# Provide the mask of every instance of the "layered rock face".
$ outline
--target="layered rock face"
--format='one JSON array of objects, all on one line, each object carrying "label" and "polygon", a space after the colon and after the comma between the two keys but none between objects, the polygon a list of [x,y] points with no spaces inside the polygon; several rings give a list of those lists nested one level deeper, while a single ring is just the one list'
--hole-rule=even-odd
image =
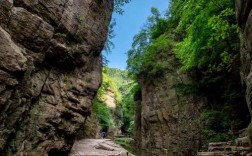
[{"label": "layered rock face", "polygon": [[141,113],[142,112],[140,117],[139,114],[137,118],[141,117],[141,141],[139,141],[142,146],[142,149],[146,150],[152,153],[153,156],[154,154],[161,155],[169,155],[173,156],[178,155],[196,155],[198,149],[200,145],[200,133],[201,125],[199,119],[199,115],[202,111],[202,108],[204,104],[204,98],[191,94],[186,95],[180,92],[176,86],[179,84],[192,84],[192,81],[188,75],[184,75],[179,73],[179,65],[176,63],[178,62],[172,54],[171,54],[166,58],[170,65],[168,69],[162,78],[157,79],[150,83],[143,81],[140,82],[141,86],[142,96],[141,106],[142,104]]},{"label": "layered rock face", "polygon": [[91,115],[87,118],[86,119],[84,124],[82,125],[80,130],[79,131],[79,132],[76,137],[76,140],[82,140],[83,138],[88,139],[100,139],[101,137],[101,127],[98,125],[100,124],[98,119],[95,113],[93,112],[91,112]]},{"label": "layered rock face", "polygon": [[113,0],[9,0],[1,0],[0,3],[0,153],[3,155],[66,155],[71,148],[76,134],[90,112],[92,101],[101,82],[101,58],[100,54],[107,36],[109,22],[113,8]]},{"label": "layered rock face", "polygon": [[[238,23],[240,27],[241,33],[241,48],[240,52],[241,56],[241,75],[243,83],[247,86],[246,93],[246,99],[250,112],[251,116],[252,114],[252,65],[252,15],[252,1],[250,0],[246,0],[240,1],[242,0],[236,0],[236,14]],[[252,124],[250,124],[248,130],[249,140],[252,142]],[[251,143],[251,146],[252,148],[252,144]]]}]

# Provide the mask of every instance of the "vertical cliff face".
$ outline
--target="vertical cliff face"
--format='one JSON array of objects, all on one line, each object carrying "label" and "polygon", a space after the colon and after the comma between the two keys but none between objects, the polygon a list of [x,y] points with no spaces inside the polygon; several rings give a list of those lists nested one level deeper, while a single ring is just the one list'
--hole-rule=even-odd
[{"label": "vertical cliff face", "polygon": [[163,77],[155,80],[150,83],[145,82],[144,79],[140,82],[141,86],[142,96],[142,114],[137,118],[141,117],[141,140],[142,148],[153,153],[157,153],[159,155],[195,155],[200,145],[200,134],[201,125],[199,120],[199,116],[201,112],[204,103],[204,99],[200,97],[193,94],[185,94],[180,91],[178,84],[185,85],[189,85],[193,83],[192,79],[188,75],[180,74],[179,71],[179,66],[173,54],[169,54],[167,60],[169,63],[169,69],[165,72]]},{"label": "vertical cliff face", "polygon": [[[241,0],[236,0],[236,14],[238,23],[241,29],[241,48],[240,52],[241,56],[241,75],[243,83],[245,83],[246,87],[247,87],[246,92],[246,99],[250,112],[251,116],[252,114],[252,65],[251,67],[252,59],[252,2],[251,0],[247,0],[239,1]],[[250,138],[250,141],[252,141],[252,125],[251,123],[248,129],[248,133]]]},{"label": "vertical cliff face", "polygon": [[85,122],[81,127],[81,129],[80,129],[78,134],[76,136],[76,140],[80,140],[84,138],[87,139],[97,139],[101,138],[101,127],[99,125],[99,121],[96,114],[92,111],[90,116],[87,118],[86,118]]},{"label": "vertical cliff face", "polygon": [[108,88],[107,92],[105,93],[103,97],[102,97],[108,108],[110,109],[111,115],[114,125],[108,128],[107,133],[107,137],[109,138],[113,138],[122,135],[121,131],[122,121],[122,112],[121,108],[118,107],[119,104],[118,103],[116,100],[116,94],[113,88]]},{"label": "vertical cliff face", "polygon": [[0,3],[0,115],[0,153],[4,155],[65,155],[71,148],[75,135],[86,118],[90,113],[92,101],[101,82],[101,58],[100,54],[107,36],[109,22],[113,8],[113,0],[14,0],[2,0]]}]

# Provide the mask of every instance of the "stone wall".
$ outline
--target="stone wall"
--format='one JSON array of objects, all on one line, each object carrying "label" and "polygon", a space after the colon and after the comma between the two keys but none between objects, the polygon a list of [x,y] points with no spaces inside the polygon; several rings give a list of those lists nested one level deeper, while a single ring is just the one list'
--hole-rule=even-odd
[{"label": "stone wall", "polygon": [[90,112],[92,101],[101,82],[101,58],[100,53],[104,45],[106,38],[113,8],[113,0],[9,0],[0,0],[0,111],[0,155],[66,155],[71,148],[76,134]]},{"label": "stone wall", "polygon": [[179,66],[173,54],[169,54],[167,60],[170,64],[163,77],[157,78],[150,83],[145,82],[144,79],[140,81],[142,94],[141,129],[141,141],[142,149],[146,150],[154,154],[161,155],[169,155],[173,156],[180,155],[196,155],[197,151],[199,148],[201,141],[200,131],[201,129],[201,124],[199,120],[199,116],[202,110],[204,104],[204,100],[202,97],[192,94],[186,95],[182,93],[176,86],[179,84],[192,84],[193,82],[190,76],[179,73]]},{"label": "stone wall", "polygon": [[[241,73],[242,81],[246,86],[246,99],[251,116],[252,114],[252,10],[252,0],[242,0],[244,1],[239,0],[235,0],[237,21],[240,27],[241,35],[241,48],[240,52],[241,56]],[[250,141],[252,141],[252,124],[250,124],[248,130]],[[251,146],[252,148],[252,143]]]}]

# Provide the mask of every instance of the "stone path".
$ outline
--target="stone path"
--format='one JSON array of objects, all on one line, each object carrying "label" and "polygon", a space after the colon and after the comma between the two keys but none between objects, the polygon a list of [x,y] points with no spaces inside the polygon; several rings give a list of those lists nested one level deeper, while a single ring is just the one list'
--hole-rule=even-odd
[{"label": "stone path", "polygon": [[135,156],[129,153],[129,152],[120,146],[114,143],[112,140],[108,139],[82,139],[84,140],[76,141],[74,145],[69,156]]},{"label": "stone path", "polygon": [[241,137],[236,139],[234,143],[230,141],[231,142],[218,142],[210,143],[207,152],[198,152],[198,156],[252,156],[252,154],[251,150],[249,146],[249,141],[247,137],[245,136],[246,137]]}]

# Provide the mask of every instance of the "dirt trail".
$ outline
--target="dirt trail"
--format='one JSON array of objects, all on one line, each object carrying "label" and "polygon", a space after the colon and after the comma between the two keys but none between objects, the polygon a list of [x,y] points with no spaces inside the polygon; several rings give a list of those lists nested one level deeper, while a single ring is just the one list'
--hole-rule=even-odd
[{"label": "dirt trail", "polygon": [[75,143],[71,151],[70,156],[135,156],[131,154],[126,150],[109,139],[84,139],[76,142]]}]

